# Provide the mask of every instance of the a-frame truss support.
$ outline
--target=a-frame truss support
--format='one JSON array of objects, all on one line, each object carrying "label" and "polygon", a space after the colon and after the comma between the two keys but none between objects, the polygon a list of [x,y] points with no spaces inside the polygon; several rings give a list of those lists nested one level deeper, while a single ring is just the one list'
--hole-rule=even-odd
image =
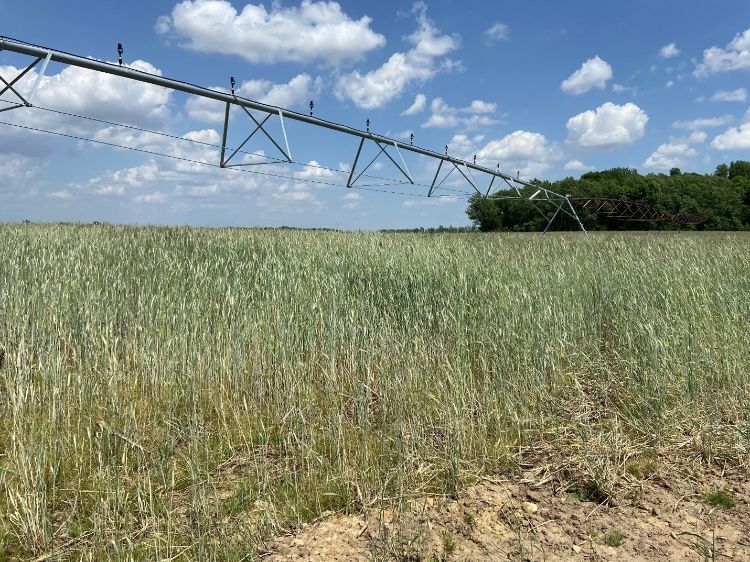
[{"label": "a-frame truss support", "polygon": [[[415,183],[396,141],[391,141],[392,145],[396,152],[400,161],[400,165],[388,151],[389,145],[379,139],[362,137],[357,149],[347,182],[347,187],[354,187],[355,184],[375,162],[381,155],[385,155],[406,179],[406,183],[414,184]],[[357,168],[364,144],[366,140],[373,142],[379,149],[377,153],[361,171],[357,174]]]},{"label": "a-frame truss support", "polygon": [[[52,56],[52,52],[47,52],[46,57],[39,56],[30,64],[17,75],[8,82],[4,77],[0,75],[0,80],[2,88],[0,91],[0,97],[9,91],[21,102],[4,108],[0,108],[0,112],[7,111],[23,107],[32,107],[33,100]],[[42,68],[27,98],[19,92],[16,85],[21,79],[39,64],[43,59],[44,61]]]},{"label": "a-frame truss support", "polygon": [[[226,154],[228,151],[227,144],[227,140],[229,128],[231,108],[233,104],[227,101],[225,105],[225,113],[220,158],[220,166],[223,168],[275,163],[281,162],[280,158],[262,162],[229,163],[255,135],[256,133],[260,132],[264,134],[281,154],[284,161],[291,163],[293,160],[291,152],[284,122],[284,114],[283,110],[279,108],[277,113],[269,112],[260,121],[243,105],[237,104],[252,121],[255,126],[241,144],[234,148],[228,158]],[[283,139],[283,146],[270,134],[265,125],[276,113],[279,117]]]}]

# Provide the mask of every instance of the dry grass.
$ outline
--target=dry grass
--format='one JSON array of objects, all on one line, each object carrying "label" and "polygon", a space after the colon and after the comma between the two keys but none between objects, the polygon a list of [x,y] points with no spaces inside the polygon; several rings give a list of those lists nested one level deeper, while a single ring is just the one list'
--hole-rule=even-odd
[{"label": "dry grass", "polygon": [[744,234],[554,235],[398,235],[111,227],[0,225],[4,246],[0,272],[0,558],[45,556],[78,559],[252,559],[269,536],[333,511],[354,511],[385,504],[393,508],[419,494],[456,495],[470,480],[526,464],[538,467],[540,479],[554,475],[605,501],[616,500],[636,473],[643,477],[666,449],[699,463],[747,466],[750,279],[750,237]]}]

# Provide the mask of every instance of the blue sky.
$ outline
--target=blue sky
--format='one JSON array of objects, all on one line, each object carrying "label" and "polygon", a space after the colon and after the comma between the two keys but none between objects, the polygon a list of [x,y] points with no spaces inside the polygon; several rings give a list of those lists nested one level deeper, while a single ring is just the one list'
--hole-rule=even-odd
[{"label": "blue sky", "polygon": [[[555,179],[621,165],[659,174],[676,165],[686,171],[708,172],[721,162],[750,158],[750,4],[745,0],[580,1],[394,2],[277,2],[252,4],[242,0],[202,0],[101,3],[83,0],[55,2],[0,0],[0,34],[74,53],[114,62],[117,42],[124,43],[126,65],[214,88],[229,88],[229,76],[235,76],[240,95],[303,112],[313,98],[316,116],[362,128],[370,118],[372,130],[407,142],[411,132],[419,146],[456,155],[526,178]],[[367,185],[399,181],[399,172],[382,156],[354,190],[324,185],[345,183],[358,140],[302,124],[285,123],[294,160],[320,167],[278,164],[245,167],[275,176],[227,170],[0,126],[0,221],[22,220],[256,226],[284,225],[365,229],[468,224],[464,194],[471,188],[459,177],[448,177],[438,197],[426,199],[424,186],[401,185],[367,189]],[[181,140],[64,116],[33,107],[0,113],[0,120],[216,164],[221,133],[222,106],[144,84],[51,63],[37,93],[34,105],[169,133]],[[254,136],[238,161],[250,164],[278,154],[270,143]],[[404,154],[416,182],[429,184],[435,172],[434,161]],[[27,57],[0,51],[0,75],[9,80],[30,61]],[[238,112],[233,112],[228,145],[237,146],[251,130],[249,119]],[[28,92],[36,76],[32,71],[19,87]],[[273,118],[268,129],[279,135],[278,119]]]}]

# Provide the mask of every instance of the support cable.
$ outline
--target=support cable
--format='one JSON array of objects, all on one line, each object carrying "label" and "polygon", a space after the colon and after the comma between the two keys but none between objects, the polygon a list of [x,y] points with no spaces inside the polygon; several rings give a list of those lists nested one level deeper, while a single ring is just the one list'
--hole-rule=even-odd
[{"label": "support cable", "polygon": [[[155,151],[89,138],[81,136],[8,122],[0,121],[0,125],[4,125],[31,131],[67,138],[111,147],[118,148],[180,161],[224,170],[229,170],[306,183],[312,183],[351,190],[346,185],[329,182],[322,180],[295,177],[286,175],[239,168],[223,168],[219,165],[199,160],[162,153]],[[374,189],[372,185],[368,187],[359,187],[355,189],[411,197],[423,197],[427,199],[427,195],[380,189]]]},{"label": "support cable", "polygon": [[[160,131],[156,131],[133,125],[116,122],[80,114],[58,110],[37,105],[29,106],[29,108],[69,117],[82,119],[115,127],[119,127],[164,137],[169,139],[192,143],[210,148],[221,149],[221,145],[187,138]],[[236,152],[269,160],[268,164],[293,164],[298,166],[341,174],[349,174],[347,171],[318,164],[305,163],[293,160],[290,161],[260,153],[242,150]],[[370,174],[360,174],[364,178],[392,182],[380,184],[366,184],[367,186],[378,185],[411,185],[429,188],[429,185],[416,182],[413,184]],[[463,195],[468,195],[465,191],[439,186],[434,189],[440,189]],[[8,100],[0,99],[2,103],[11,104],[15,103]],[[56,134],[54,131],[49,133]],[[235,150],[230,148],[226,149]]]}]

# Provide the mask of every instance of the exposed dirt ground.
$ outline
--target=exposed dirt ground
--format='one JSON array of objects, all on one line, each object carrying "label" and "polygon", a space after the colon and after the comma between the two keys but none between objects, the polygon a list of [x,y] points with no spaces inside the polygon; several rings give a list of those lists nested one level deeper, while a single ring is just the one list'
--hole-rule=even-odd
[{"label": "exposed dirt ground", "polygon": [[623,496],[605,503],[598,503],[557,476],[530,470],[508,479],[484,480],[469,488],[456,499],[430,497],[416,500],[399,512],[373,509],[357,515],[331,515],[301,529],[296,535],[280,537],[268,545],[265,560],[320,560],[343,561],[366,560],[443,561],[536,560],[750,560],[750,483],[743,474],[710,469],[696,474],[689,471],[672,472],[669,479],[656,474],[633,479]]}]

